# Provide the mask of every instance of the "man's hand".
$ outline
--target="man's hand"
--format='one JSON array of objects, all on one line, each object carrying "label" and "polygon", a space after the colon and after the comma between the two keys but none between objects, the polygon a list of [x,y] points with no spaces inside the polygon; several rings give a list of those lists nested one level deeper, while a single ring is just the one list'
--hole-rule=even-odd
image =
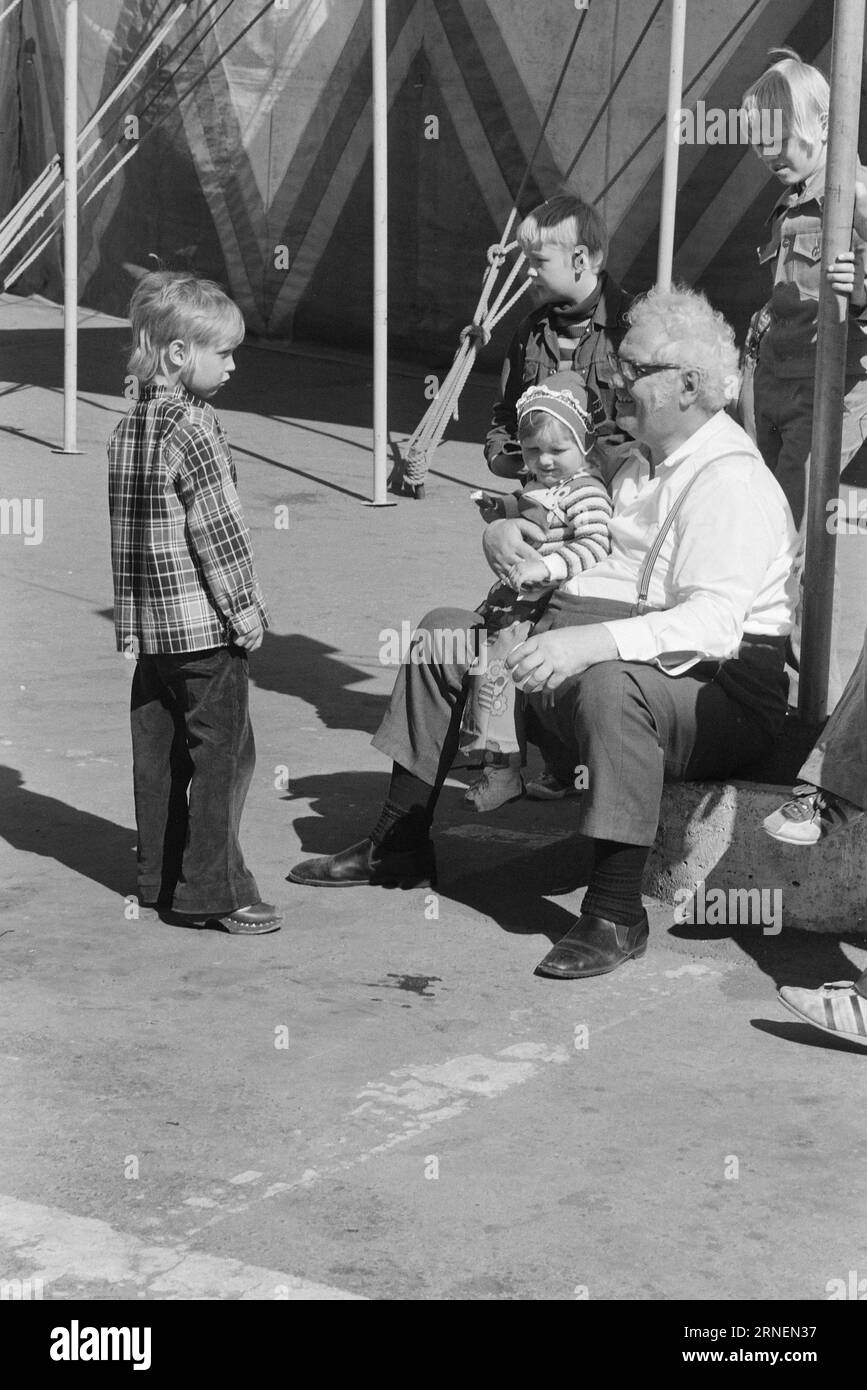
[{"label": "man's hand", "polygon": [[528,541],[535,540],[541,544],[546,538],[544,530],[525,518],[493,521],[483,533],[483,550],[489,566],[500,579],[508,582],[509,570],[522,561],[537,558],[536,550]]},{"label": "man's hand", "polygon": [[241,634],[233,634],[233,644],[247,651],[255,651],[261,646],[264,635],[264,630],[261,623],[257,623],[256,627],[251,631]]},{"label": "man's hand", "polygon": [[566,680],[603,661],[618,659],[618,651],[613,638],[605,626],[595,624],[585,627],[567,627],[530,637],[510,652],[506,660],[506,665],[516,686],[527,692],[554,691]]},{"label": "man's hand", "polygon": [[524,588],[532,588],[542,584],[554,584],[547,566],[541,558],[534,556],[534,558],[521,561],[510,569],[507,577],[509,585],[517,592]]},{"label": "man's hand", "polygon": [[[851,250],[840,254],[827,268],[828,281],[837,294],[851,298],[854,306],[859,308],[867,304],[867,285],[864,278],[867,273],[863,255]],[[867,241],[867,185],[856,180],[853,223],[856,234],[863,241]]]},{"label": "man's hand", "polygon": [[847,297],[853,294],[855,286],[855,254],[852,250],[839,254],[834,261],[827,268],[827,278],[831,286],[836,293]]}]

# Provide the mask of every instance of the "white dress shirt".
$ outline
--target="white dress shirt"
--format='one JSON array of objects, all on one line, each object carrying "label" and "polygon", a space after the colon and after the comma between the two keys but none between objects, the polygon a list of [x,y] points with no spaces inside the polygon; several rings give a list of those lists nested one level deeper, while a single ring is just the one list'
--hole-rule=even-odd
[{"label": "white dress shirt", "polygon": [[700,473],[666,537],[652,574],[645,614],[606,622],[622,661],[655,663],[674,676],[703,659],[723,659],[736,654],[744,633],[786,635],[792,630],[798,580],[792,569],[798,535],[784,494],[748,435],[725,411],[719,411],[651,472],[650,462],[635,448],[612,482],[614,514],[611,524],[612,554],[588,571],[562,584],[562,592],[637,602],[640,572],[663,522],[684,487]]}]

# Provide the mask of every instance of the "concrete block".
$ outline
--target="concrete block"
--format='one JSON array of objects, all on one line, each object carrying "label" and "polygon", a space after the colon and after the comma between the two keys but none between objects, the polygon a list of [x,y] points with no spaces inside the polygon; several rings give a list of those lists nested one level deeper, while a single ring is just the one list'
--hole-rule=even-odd
[{"label": "concrete block", "polygon": [[867,816],[840,835],[814,847],[790,847],[768,837],[762,829],[762,821],[790,794],[791,786],[770,785],[738,780],[725,783],[671,783],[664,788],[659,829],[644,880],[644,892],[672,905],[685,904],[684,891],[694,892],[703,884],[693,912],[704,909],[704,922],[713,923],[710,904],[721,899],[711,890],[779,890],[783,926],[835,934],[867,932]]}]

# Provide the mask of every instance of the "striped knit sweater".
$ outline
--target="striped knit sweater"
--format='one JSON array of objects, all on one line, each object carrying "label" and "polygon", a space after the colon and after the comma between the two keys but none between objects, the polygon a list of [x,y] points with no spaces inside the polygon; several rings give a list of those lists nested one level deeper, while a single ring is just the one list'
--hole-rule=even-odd
[{"label": "striped knit sweater", "polygon": [[564,481],[554,487],[545,488],[532,479],[524,491],[507,499],[506,515],[519,516],[535,522],[544,529],[547,539],[538,547],[541,556],[560,556],[565,564],[564,581],[592,567],[610,553],[611,545],[609,532],[613,506],[608,490],[596,471],[587,470]]}]

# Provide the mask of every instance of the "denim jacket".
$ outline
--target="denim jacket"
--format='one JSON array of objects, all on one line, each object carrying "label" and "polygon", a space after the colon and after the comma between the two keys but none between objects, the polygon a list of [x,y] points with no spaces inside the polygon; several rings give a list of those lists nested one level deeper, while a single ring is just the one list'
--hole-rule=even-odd
[{"label": "denim jacket", "polygon": [[[759,362],[781,378],[812,377],[815,370],[819,289],[825,269],[823,254],[823,211],[826,170],[822,165],[802,186],[780,198],[769,217],[767,240],[758,250],[759,260],[773,269],[774,283],[770,302],[771,322],[762,339]],[[846,375],[864,375],[867,370],[867,324],[860,317],[867,309],[853,306],[849,316]],[[852,246],[856,253],[856,278],[865,274],[864,254],[867,244],[853,232]],[[857,178],[867,182],[867,171],[859,165]]]},{"label": "denim jacket", "polygon": [[[550,321],[553,305],[545,302],[521,322],[512,339],[502,370],[500,397],[495,404],[484,450],[488,464],[502,452],[515,454],[515,476],[520,471],[521,455],[517,440],[516,403],[524,391],[560,370],[560,351],[556,332]],[[578,343],[573,368],[598,395],[609,419],[613,418],[614,390],[609,380],[608,353],[617,350],[628,326],[625,315],[632,298],[603,271],[599,299],[592,311],[592,325],[589,334]]]}]

